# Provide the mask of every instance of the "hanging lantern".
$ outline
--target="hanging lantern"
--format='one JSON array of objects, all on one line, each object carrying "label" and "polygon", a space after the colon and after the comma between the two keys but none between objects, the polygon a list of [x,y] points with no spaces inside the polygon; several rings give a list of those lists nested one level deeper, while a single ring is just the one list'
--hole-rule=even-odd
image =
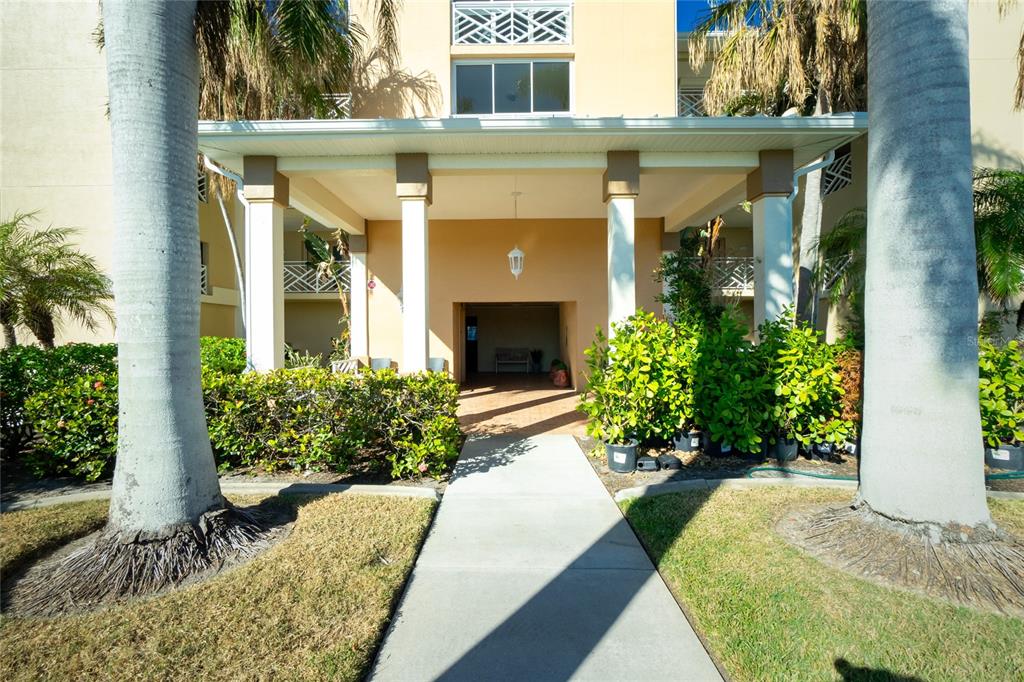
[{"label": "hanging lantern", "polygon": [[523,270],[525,254],[517,246],[507,254],[510,269],[515,278],[518,279]]}]

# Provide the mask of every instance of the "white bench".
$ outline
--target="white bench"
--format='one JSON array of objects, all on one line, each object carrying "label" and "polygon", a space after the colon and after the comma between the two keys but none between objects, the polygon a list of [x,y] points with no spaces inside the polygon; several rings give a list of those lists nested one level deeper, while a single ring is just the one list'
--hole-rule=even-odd
[{"label": "white bench", "polygon": [[495,351],[495,373],[500,373],[502,367],[507,366],[521,366],[523,371],[528,373],[530,368],[530,361],[529,350],[524,348],[497,348]]}]

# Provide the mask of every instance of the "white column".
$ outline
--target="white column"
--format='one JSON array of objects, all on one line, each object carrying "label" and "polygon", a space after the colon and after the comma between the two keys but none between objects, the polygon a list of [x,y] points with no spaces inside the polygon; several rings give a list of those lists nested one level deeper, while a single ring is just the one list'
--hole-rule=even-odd
[{"label": "white column", "polygon": [[611,196],[608,201],[608,272],[607,276],[608,288],[608,309],[609,333],[611,333],[612,325],[625,319],[635,313],[636,309],[635,226],[635,196]]},{"label": "white column", "polygon": [[247,318],[247,352],[251,367],[258,371],[267,371],[284,367],[283,229],[283,206],[272,200],[250,200],[248,214],[245,273]]},{"label": "white column", "polygon": [[355,357],[368,356],[368,325],[367,254],[363,252],[351,252],[351,260],[350,279],[351,283],[350,328],[350,356]]},{"label": "white column", "polygon": [[401,198],[402,214],[402,280],[403,302],[403,361],[400,370],[405,373],[427,370],[429,350],[428,265],[428,240],[427,199],[418,197]]},{"label": "white column", "polygon": [[794,305],[792,210],[786,196],[764,195],[752,202],[754,266],[755,285],[754,300],[755,325],[759,326],[763,321],[777,319],[786,307]]}]

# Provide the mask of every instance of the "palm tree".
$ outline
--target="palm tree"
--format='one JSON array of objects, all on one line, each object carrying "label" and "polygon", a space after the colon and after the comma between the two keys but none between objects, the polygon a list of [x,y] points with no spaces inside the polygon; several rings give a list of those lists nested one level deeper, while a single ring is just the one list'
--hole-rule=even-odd
[{"label": "palm tree", "polygon": [[[704,93],[704,106],[712,114],[724,113],[741,97],[762,102],[763,113],[781,114],[788,106],[819,114],[863,109],[865,103],[866,57],[864,4],[860,0],[725,0],[712,4],[690,37],[690,62],[699,69],[706,61],[708,38],[712,31],[724,31]],[[807,173],[801,219],[797,285],[797,312],[801,319],[809,320],[812,298],[812,271],[818,260],[816,246],[821,230],[821,169]]]},{"label": "palm tree", "polygon": [[[1006,309],[1013,299],[1024,293],[1024,172],[1000,169],[977,169],[974,178],[974,208],[979,288],[995,303]],[[1016,327],[1018,334],[1024,334],[1024,300],[1018,308]]]},{"label": "palm tree", "polygon": [[[296,0],[212,2],[147,0],[133,3],[109,0],[103,3],[102,42],[106,51],[113,155],[114,219],[119,251],[114,270],[115,301],[118,314],[119,438],[108,523],[95,542],[68,557],[34,588],[39,609],[53,609],[55,604],[82,604],[124,594],[137,594],[180,582],[192,574],[219,565],[227,555],[257,551],[263,530],[255,520],[229,507],[221,494],[204,415],[200,379],[199,344],[199,249],[195,182],[198,112],[239,100],[237,112],[259,111],[267,103],[259,97],[279,92],[311,104],[322,86],[330,92],[345,78],[344,70],[332,75],[324,65],[343,65],[354,35],[347,22],[347,3]],[[379,0],[378,18],[394,21],[395,0]]]},{"label": "palm tree", "polygon": [[111,297],[111,285],[92,257],[79,251],[66,241],[76,233],[73,229],[52,227],[37,229],[32,226],[34,213],[18,213],[0,224],[0,323],[3,327],[6,346],[17,345],[16,326],[23,326],[29,329],[44,348],[53,348],[58,320],[68,318],[78,322],[91,331],[97,328],[99,315],[113,321],[113,314],[108,302]]},{"label": "palm tree", "polygon": [[[978,288],[994,302],[1006,309],[1014,299],[1024,295],[1024,172],[1002,169],[981,169],[974,170],[973,190],[974,233],[977,253],[976,262]],[[853,209],[840,218],[831,231],[820,238],[817,247],[825,262],[848,258],[847,265],[838,273],[830,273],[827,268],[818,266],[814,274],[815,285],[827,289],[833,304],[844,299],[856,319],[863,314],[864,280],[867,242],[867,211],[860,209]],[[1024,333],[1024,300],[1017,311],[1017,334]]]},{"label": "palm tree", "polygon": [[[868,1],[869,113],[872,126],[868,151],[869,166],[865,314],[866,331],[862,452],[859,499],[867,508],[891,520],[961,528],[992,527],[985,495],[979,407],[976,306],[978,297],[973,229],[967,10],[967,0]],[[909,106],[905,93],[928,92],[928,106]]]}]

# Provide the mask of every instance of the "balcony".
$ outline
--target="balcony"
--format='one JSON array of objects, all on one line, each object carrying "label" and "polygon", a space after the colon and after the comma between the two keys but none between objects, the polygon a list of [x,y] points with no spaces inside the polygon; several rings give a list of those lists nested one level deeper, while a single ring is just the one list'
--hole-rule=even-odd
[{"label": "balcony", "polygon": [[572,0],[461,1],[455,0],[452,4],[452,43],[458,45],[541,44],[570,44],[572,35]]},{"label": "balcony", "polygon": [[[711,287],[717,293],[725,296],[738,297],[746,297],[753,296],[755,286],[754,279],[754,257],[712,257],[711,264]],[[821,297],[828,296],[828,291],[852,259],[850,255],[823,261],[822,266],[822,285],[819,289]],[[700,258],[694,257],[687,260],[695,267],[699,267]]]},{"label": "balcony", "polygon": [[[338,294],[337,285],[333,277],[323,274],[315,267],[304,261],[284,261],[284,294]],[[343,290],[348,291],[350,284],[349,262],[344,260],[341,264],[339,276]]]},{"label": "balcony", "polygon": [[703,116],[707,116],[703,103],[703,99],[704,95],[702,87],[680,87],[677,92],[677,115],[681,117]]},{"label": "balcony", "polygon": [[208,266],[205,264],[201,264],[200,271],[200,293],[203,295],[210,295],[211,293],[209,282]]}]

